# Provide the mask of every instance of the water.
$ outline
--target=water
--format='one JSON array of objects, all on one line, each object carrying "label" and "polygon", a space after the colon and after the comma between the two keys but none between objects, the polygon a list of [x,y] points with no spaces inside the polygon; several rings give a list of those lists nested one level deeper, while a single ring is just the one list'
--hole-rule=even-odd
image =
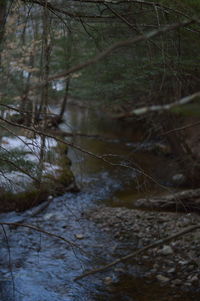
[{"label": "water", "polygon": [[[77,281],[73,280],[86,270],[90,270],[109,262],[123,255],[137,247],[137,242],[132,242],[128,245],[116,240],[107,232],[102,232],[90,221],[85,217],[84,212],[102,204],[109,206],[123,206],[132,207],[133,199],[148,193],[154,194],[162,190],[160,186],[144,178],[138,179],[138,174],[135,169],[135,164],[139,165],[154,177],[162,183],[167,183],[173,173],[173,167],[166,157],[165,161],[156,155],[145,151],[149,145],[140,131],[112,120],[105,119],[87,110],[81,110],[71,106],[65,116],[65,124],[61,125],[64,130],[71,132],[77,131],[86,134],[97,134],[102,137],[97,139],[80,136],[68,139],[84,149],[99,155],[110,155],[106,156],[114,166],[74,149],[68,151],[73,163],[72,167],[82,191],[75,194],[69,193],[53,200],[47,209],[43,212],[26,220],[26,216],[30,216],[29,212],[1,214],[1,221],[17,222],[24,218],[24,222],[47,231],[49,235],[24,227],[11,228],[7,226],[1,227],[0,278],[0,301],[46,301],[117,300],[150,301],[179,300],[183,301],[198,300],[192,295],[179,298],[171,297],[171,288],[161,288],[156,281],[146,282],[143,276],[146,268],[137,265],[119,264],[118,271],[114,269]],[[51,233],[64,237],[75,245],[75,247],[51,235]],[[165,174],[156,170],[155,165],[165,166]],[[111,280],[112,285],[106,284],[106,277]],[[133,168],[120,167],[129,163]]]},{"label": "water", "polygon": [[[93,185],[93,189],[89,189],[76,194],[67,194],[62,197],[55,199],[44,213],[30,219],[27,222],[51,233],[57,234],[66,238],[78,246],[73,247],[58,239],[35,231],[28,228],[9,229],[9,227],[5,226],[1,236],[1,268],[0,281],[2,291],[0,301],[43,301],[90,300],[101,291],[103,281],[107,273],[77,282],[73,279],[87,269],[91,269],[98,265],[105,263],[113,258],[113,250],[116,250],[117,242],[112,239],[108,234],[106,235],[99,231],[94,224],[83,217],[83,213],[88,207],[92,207],[94,200],[108,197],[111,192],[112,185],[106,189]],[[14,222],[18,220],[20,214],[12,214],[8,217],[10,222]],[[104,175],[102,182],[107,180],[106,176]],[[107,293],[105,292],[100,294],[105,297]],[[5,219],[5,214],[1,217]]]}]

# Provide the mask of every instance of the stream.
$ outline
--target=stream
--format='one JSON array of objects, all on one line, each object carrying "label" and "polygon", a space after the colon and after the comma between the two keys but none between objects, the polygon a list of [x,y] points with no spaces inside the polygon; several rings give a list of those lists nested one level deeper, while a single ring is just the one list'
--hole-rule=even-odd
[{"label": "stream", "polygon": [[[152,175],[155,180],[162,184],[170,185],[170,180],[174,174],[174,166],[169,157],[159,156],[156,152],[148,151],[155,142],[148,139],[148,133],[144,136],[140,129],[133,128],[131,124],[125,127],[124,123],[106,118],[97,113],[71,105],[65,115],[65,122],[61,126],[62,130],[68,132],[79,132],[89,135],[99,135],[100,138],[77,136],[67,138],[71,142],[92,153],[105,156],[112,164],[107,163],[74,149],[69,149],[69,156],[73,163],[72,168],[81,191],[77,193],[68,193],[60,197],[53,199],[47,209],[37,215],[27,219],[24,223],[40,228],[46,231],[63,237],[73,243],[73,245],[51,235],[39,232],[29,228],[21,227],[12,228],[8,226],[1,227],[0,278],[0,301],[29,301],[114,300],[151,301],[180,300],[184,299],[173,299],[173,293],[169,287],[162,287],[156,282],[150,283],[144,280],[145,267],[138,264],[121,264],[109,271],[91,276],[78,281],[73,281],[76,277],[88,270],[94,269],[134,250],[137,246],[137,241],[132,241],[128,244],[113,238],[109,232],[103,232],[91,221],[83,213],[98,206],[133,207],[134,199],[148,195],[157,195],[163,191],[162,187],[144,177],[139,182],[136,167],[140,166],[147,173]],[[0,215],[1,221],[16,222],[26,213],[9,212]],[[195,300],[186,293],[184,301]],[[111,279],[112,286],[108,285]],[[132,168],[127,168],[128,164]]]}]

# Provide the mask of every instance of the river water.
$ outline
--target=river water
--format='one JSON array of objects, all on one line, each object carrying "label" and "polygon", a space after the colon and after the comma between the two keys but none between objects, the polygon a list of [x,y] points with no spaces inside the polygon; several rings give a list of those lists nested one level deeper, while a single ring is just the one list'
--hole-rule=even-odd
[{"label": "river water", "polygon": [[[136,164],[150,174],[161,184],[170,184],[170,179],[174,172],[172,165],[167,157],[158,156],[156,152],[149,152],[155,142],[149,141],[149,133],[144,135],[141,130],[125,123],[112,120],[86,109],[70,106],[65,115],[65,123],[61,126],[64,131],[73,133],[80,132],[89,135],[100,135],[96,138],[81,136],[77,136],[68,138],[70,142],[80,146],[85,150],[99,155],[103,155],[113,164],[109,164],[72,148],[68,151],[73,163],[72,168],[81,191],[77,193],[69,193],[54,199],[45,211],[24,221],[48,232],[64,237],[74,244],[67,243],[62,240],[29,228],[18,227],[14,229],[7,226],[1,227],[0,280],[0,301],[31,301],[114,300],[153,301],[170,300],[170,289],[162,288],[157,284],[152,285],[142,280],[146,268],[138,266],[119,265],[118,269],[95,275],[75,282],[74,278],[81,274],[86,270],[95,268],[125,254],[135,248],[137,243],[133,241],[128,245],[114,239],[109,233],[101,232],[92,221],[85,218],[84,212],[103,204],[107,206],[122,206],[133,207],[133,199],[149,194],[157,194],[162,191],[162,187],[144,177],[139,177],[136,168]],[[16,222],[28,213],[12,213],[1,214],[1,221]],[[111,279],[114,284],[111,289],[107,283]],[[128,164],[132,168],[127,168]]]}]

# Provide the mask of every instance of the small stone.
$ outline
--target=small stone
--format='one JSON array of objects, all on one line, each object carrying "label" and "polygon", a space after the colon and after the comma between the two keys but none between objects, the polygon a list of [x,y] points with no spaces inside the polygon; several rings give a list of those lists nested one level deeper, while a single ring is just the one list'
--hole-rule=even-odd
[{"label": "small stone", "polygon": [[182,284],[182,280],[178,279],[174,279],[176,280],[173,280],[173,284],[176,285],[181,285]]},{"label": "small stone", "polygon": [[54,214],[52,213],[48,213],[44,215],[43,218],[44,220],[48,220],[52,218],[53,216],[54,218]]},{"label": "small stone", "polygon": [[200,231],[199,231],[195,233],[194,232],[193,238],[194,236],[194,240],[200,240]]},{"label": "small stone", "polygon": [[120,273],[125,273],[125,269],[121,268],[115,268],[114,271]]},{"label": "small stone", "polygon": [[162,275],[158,275],[156,276],[157,280],[158,280],[162,282],[168,282],[170,279]]},{"label": "small stone", "polygon": [[78,239],[83,239],[84,237],[84,235],[82,234],[75,234],[75,237]]},{"label": "small stone", "polygon": [[110,231],[110,228],[106,227],[102,229],[107,232]]},{"label": "small stone", "polygon": [[156,262],[153,266],[154,269],[157,269],[159,266]]},{"label": "small stone", "polygon": [[50,195],[48,197],[48,201],[52,201],[53,197],[54,196]]},{"label": "small stone", "polygon": [[169,255],[173,254],[173,251],[171,247],[167,245],[166,245],[164,246],[163,246],[162,250],[159,252],[164,255]]},{"label": "small stone", "polygon": [[172,177],[172,182],[173,180],[174,184],[179,185],[183,184],[185,181],[185,176],[182,174],[176,174]]},{"label": "small stone", "polygon": [[196,267],[193,265],[189,265],[188,268],[189,271],[191,271]]},{"label": "small stone", "polygon": [[111,277],[106,277],[104,278],[104,282],[107,286],[108,285],[112,284],[113,281]]},{"label": "small stone", "polygon": [[189,282],[185,282],[184,285],[189,286],[193,285]]},{"label": "small stone", "polygon": [[175,268],[172,268],[168,270],[168,273],[174,273],[175,272]]},{"label": "small stone", "polygon": [[181,260],[178,262],[180,265],[184,265],[188,264],[188,261]]},{"label": "small stone", "polygon": [[[187,280],[192,283],[197,282],[199,281],[197,280],[199,280],[197,275],[195,275],[189,279]],[[189,277],[188,276],[188,278],[189,278]]]},{"label": "small stone", "polygon": [[156,273],[157,269],[151,269],[150,272],[152,274]]}]

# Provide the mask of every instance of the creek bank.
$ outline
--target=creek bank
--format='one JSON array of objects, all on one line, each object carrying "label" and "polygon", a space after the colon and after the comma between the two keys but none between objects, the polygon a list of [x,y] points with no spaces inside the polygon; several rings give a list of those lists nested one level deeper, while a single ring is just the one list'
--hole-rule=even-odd
[{"label": "creek bank", "polygon": [[[133,241],[137,241],[137,246],[135,250],[142,248],[158,240],[163,239],[176,233],[192,225],[200,224],[200,216],[194,213],[189,213],[155,212],[143,211],[135,209],[119,208],[102,207],[88,211],[87,216],[90,220],[96,223],[102,232],[108,232],[116,239],[127,244]],[[199,291],[200,283],[199,273],[200,265],[200,230],[196,230],[177,239],[166,245],[152,249],[132,260],[130,264],[135,261],[140,265],[148,268],[144,276],[148,280],[157,280],[162,286],[170,286],[175,289],[186,290]]]},{"label": "creek bank", "polygon": [[1,194],[0,199],[0,212],[14,211],[22,211],[37,205],[46,200],[49,195],[57,196],[65,193],[68,191],[78,191],[74,176],[71,170],[71,162],[67,156],[68,148],[66,145],[59,143],[53,138],[46,138],[45,143],[45,148],[42,160],[41,158],[42,138],[38,136],[34,138],[29,138],[26,136],[18,136],[14,137],[1,137],[1,149],[0,153],[1,161],[0,190]]}]

